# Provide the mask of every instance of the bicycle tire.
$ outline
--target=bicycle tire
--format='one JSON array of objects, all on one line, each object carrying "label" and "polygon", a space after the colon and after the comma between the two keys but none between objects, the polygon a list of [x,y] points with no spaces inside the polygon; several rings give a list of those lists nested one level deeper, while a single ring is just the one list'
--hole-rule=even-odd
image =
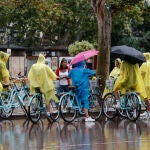
[{"label": "bicycle tire", "polygon": [[1,98],[0,105],[4,107],[5,107],[5,111],[3,107],[3,109],[1,109],[0,117],[4,119],[7,119],[11,117],[13,112],[12,106],[10,109],[9,107],[8,109],[7,104],[9,100],[9,94],[6,92],[2,92],[1,94]]},{"label": "bicycle tire", "polygon": [[124,118],[127,118],[126,109],[125,110],[126,104],[127,95],[125,94],[126,95],[122,95],[120,98],[120,104],[121,106],[118,110],[119,115]]},{"label": "bicycle tire", "polygon": [[98,95],[98,96],[102,97],[102,94],[99,87],[96,86],[94,89],[94,94]]},{"label": "bicycle tire", "polygon": [[132,121],[136,121],[140,115],[141,111],[141,104],[139,102],[139,96],[134,92],[130,93],[129,93],[126,106],[126,112],[128,119]]},{"label": "bicycle tire", "polygon": [[100,97],[96,94],[90,94],[89,99],[88,97],[89,103],[89,113],[90,115],[93,119],[98,120],[100,117],[102,113],[102,100],[100,100]]},{"label": "bicycle tire", "polygon": [[54,101],[55,100],[50,100],[50,116],[51,120],[56,121],[58,120],[60,113],[59,108],[59,104]]},{"label": "bicycle tire", "polygon": [[66,93],[68,94],[65,94],[61,97],[60,102],[59,111],[60,109],[60,114],[64,121],[68,122],[68,123],[72,122],[75,118],[77,114],[77,110],[74,108],[72,107],[76,105],[75,103],[74,96],[70,95],[70,93]]},{"label": "bicycle tire", "polygon": [[28,107],[28,114],[29,118],[33,123],[37,123],[39,121],[41,114],[40,108],[41,106],[42,98],[40,94],[36,93],[32,96],[32,97],[30,101],[30,103]]},{"label": "bicycle tire", "polygon": [[112,105],[115,105],[115,97],[113,93],[107,93],[104,98],[103,103],[103,111],[105,116],[110,119],[114,119],[117,115],[117,111],[118,113],[117,109]]}]

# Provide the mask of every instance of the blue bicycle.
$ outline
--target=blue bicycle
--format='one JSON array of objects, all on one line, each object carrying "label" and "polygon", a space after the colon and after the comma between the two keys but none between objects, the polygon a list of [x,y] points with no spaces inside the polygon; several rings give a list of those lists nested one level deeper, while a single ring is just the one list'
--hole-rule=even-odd
[{"label": "blue bicycle", "polygon": [[142,102],[139,96],[136,92],[129,92],[123,95],[121,95],[119,91],[118,91],[120,106],[118,109],[116,106],[116,101],[115,97],[114,92],[108,93],[105,95],[103,102],[103,111],[106,117],[110,119],[112,119],[116,117],[118,113],[122,116],[125,117],[126,117],[130,120],[134,121],[138,119],[139,116],[141,111],[141,106]]},{"label": "blue bicycle", "polygon": [[28,112],[29,118],[33,123],[37,123],[39,120],[41,116],[41,115],[45,115],[49,122],[56,121],[59,117],[59,113],[58,106],[55,102],[54,100],[50,100],[49,102],[50,108],[50,112],[48,113],[46,109],[46,105],[44,101],[42,93],[41,93],[39,88],[36,88],[36,92],[30,97],[28,104]]},{"label": "blue bicycle", "polygon": [[[80,114],[84,114],[82,108],[79,106],[76,94],[76,87],[74,86],[69,86],[70,91],[65,93],[60,99],[59,107],[60,113],[64,121],[71,123],[69,122],[71,122],[77,117],[78,113]],[[89,98],[89,113],[92,118],[96,120],[98,120],[100,118],[102,111],[102,101],[101,101],[99,96],[93,93],[90,93],[88,100]]]}]

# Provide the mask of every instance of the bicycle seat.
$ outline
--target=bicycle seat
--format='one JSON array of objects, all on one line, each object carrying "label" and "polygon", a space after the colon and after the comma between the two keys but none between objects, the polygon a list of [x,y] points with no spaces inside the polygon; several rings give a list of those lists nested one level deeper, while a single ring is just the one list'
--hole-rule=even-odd
[{"label": "bicycle seat", "polygon": [[68,86],[69,89],[76,89],[76,86]]}]

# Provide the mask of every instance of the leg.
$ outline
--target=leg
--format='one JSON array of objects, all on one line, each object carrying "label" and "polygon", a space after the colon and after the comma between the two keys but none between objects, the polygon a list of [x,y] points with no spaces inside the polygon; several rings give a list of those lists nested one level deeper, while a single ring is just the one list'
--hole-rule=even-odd
[{"label": "leg", "polygon": [[89,117],[88,110],[89,109],[84,108],[85,117],[89,118],[87,117]]},{"label": "leg", "polygon": [[50,104],[49,102],[46,106],[47,113],[48,112],[50,112]]},{"label": "leg", "polygon": [[85,122],[94,122],[95,120],[96,119],[92,119],[89,115],[88,111],[89,107],[89,103],[88,99],[89,95],[89,90],[84,90],[83,89],[81,102],[83,105],[85,116]]},{"label": "leg", "polygon": [[63,91],[63,86],[61,84],[57,91],[57,94],[60,99],[60,95],[64,90]]}]

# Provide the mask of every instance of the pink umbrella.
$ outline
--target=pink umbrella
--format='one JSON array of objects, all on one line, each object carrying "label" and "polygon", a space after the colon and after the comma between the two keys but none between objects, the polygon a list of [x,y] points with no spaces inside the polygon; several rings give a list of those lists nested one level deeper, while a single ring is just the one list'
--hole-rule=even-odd
[{"label": "pink umbrella", "polygon": [[82,61],[87,59],[96,55],[98,55],[99,51],[98,51],[94,49],[90,50],[78,53],[72,60],[70,64],[71,65],[75,64]]}]

